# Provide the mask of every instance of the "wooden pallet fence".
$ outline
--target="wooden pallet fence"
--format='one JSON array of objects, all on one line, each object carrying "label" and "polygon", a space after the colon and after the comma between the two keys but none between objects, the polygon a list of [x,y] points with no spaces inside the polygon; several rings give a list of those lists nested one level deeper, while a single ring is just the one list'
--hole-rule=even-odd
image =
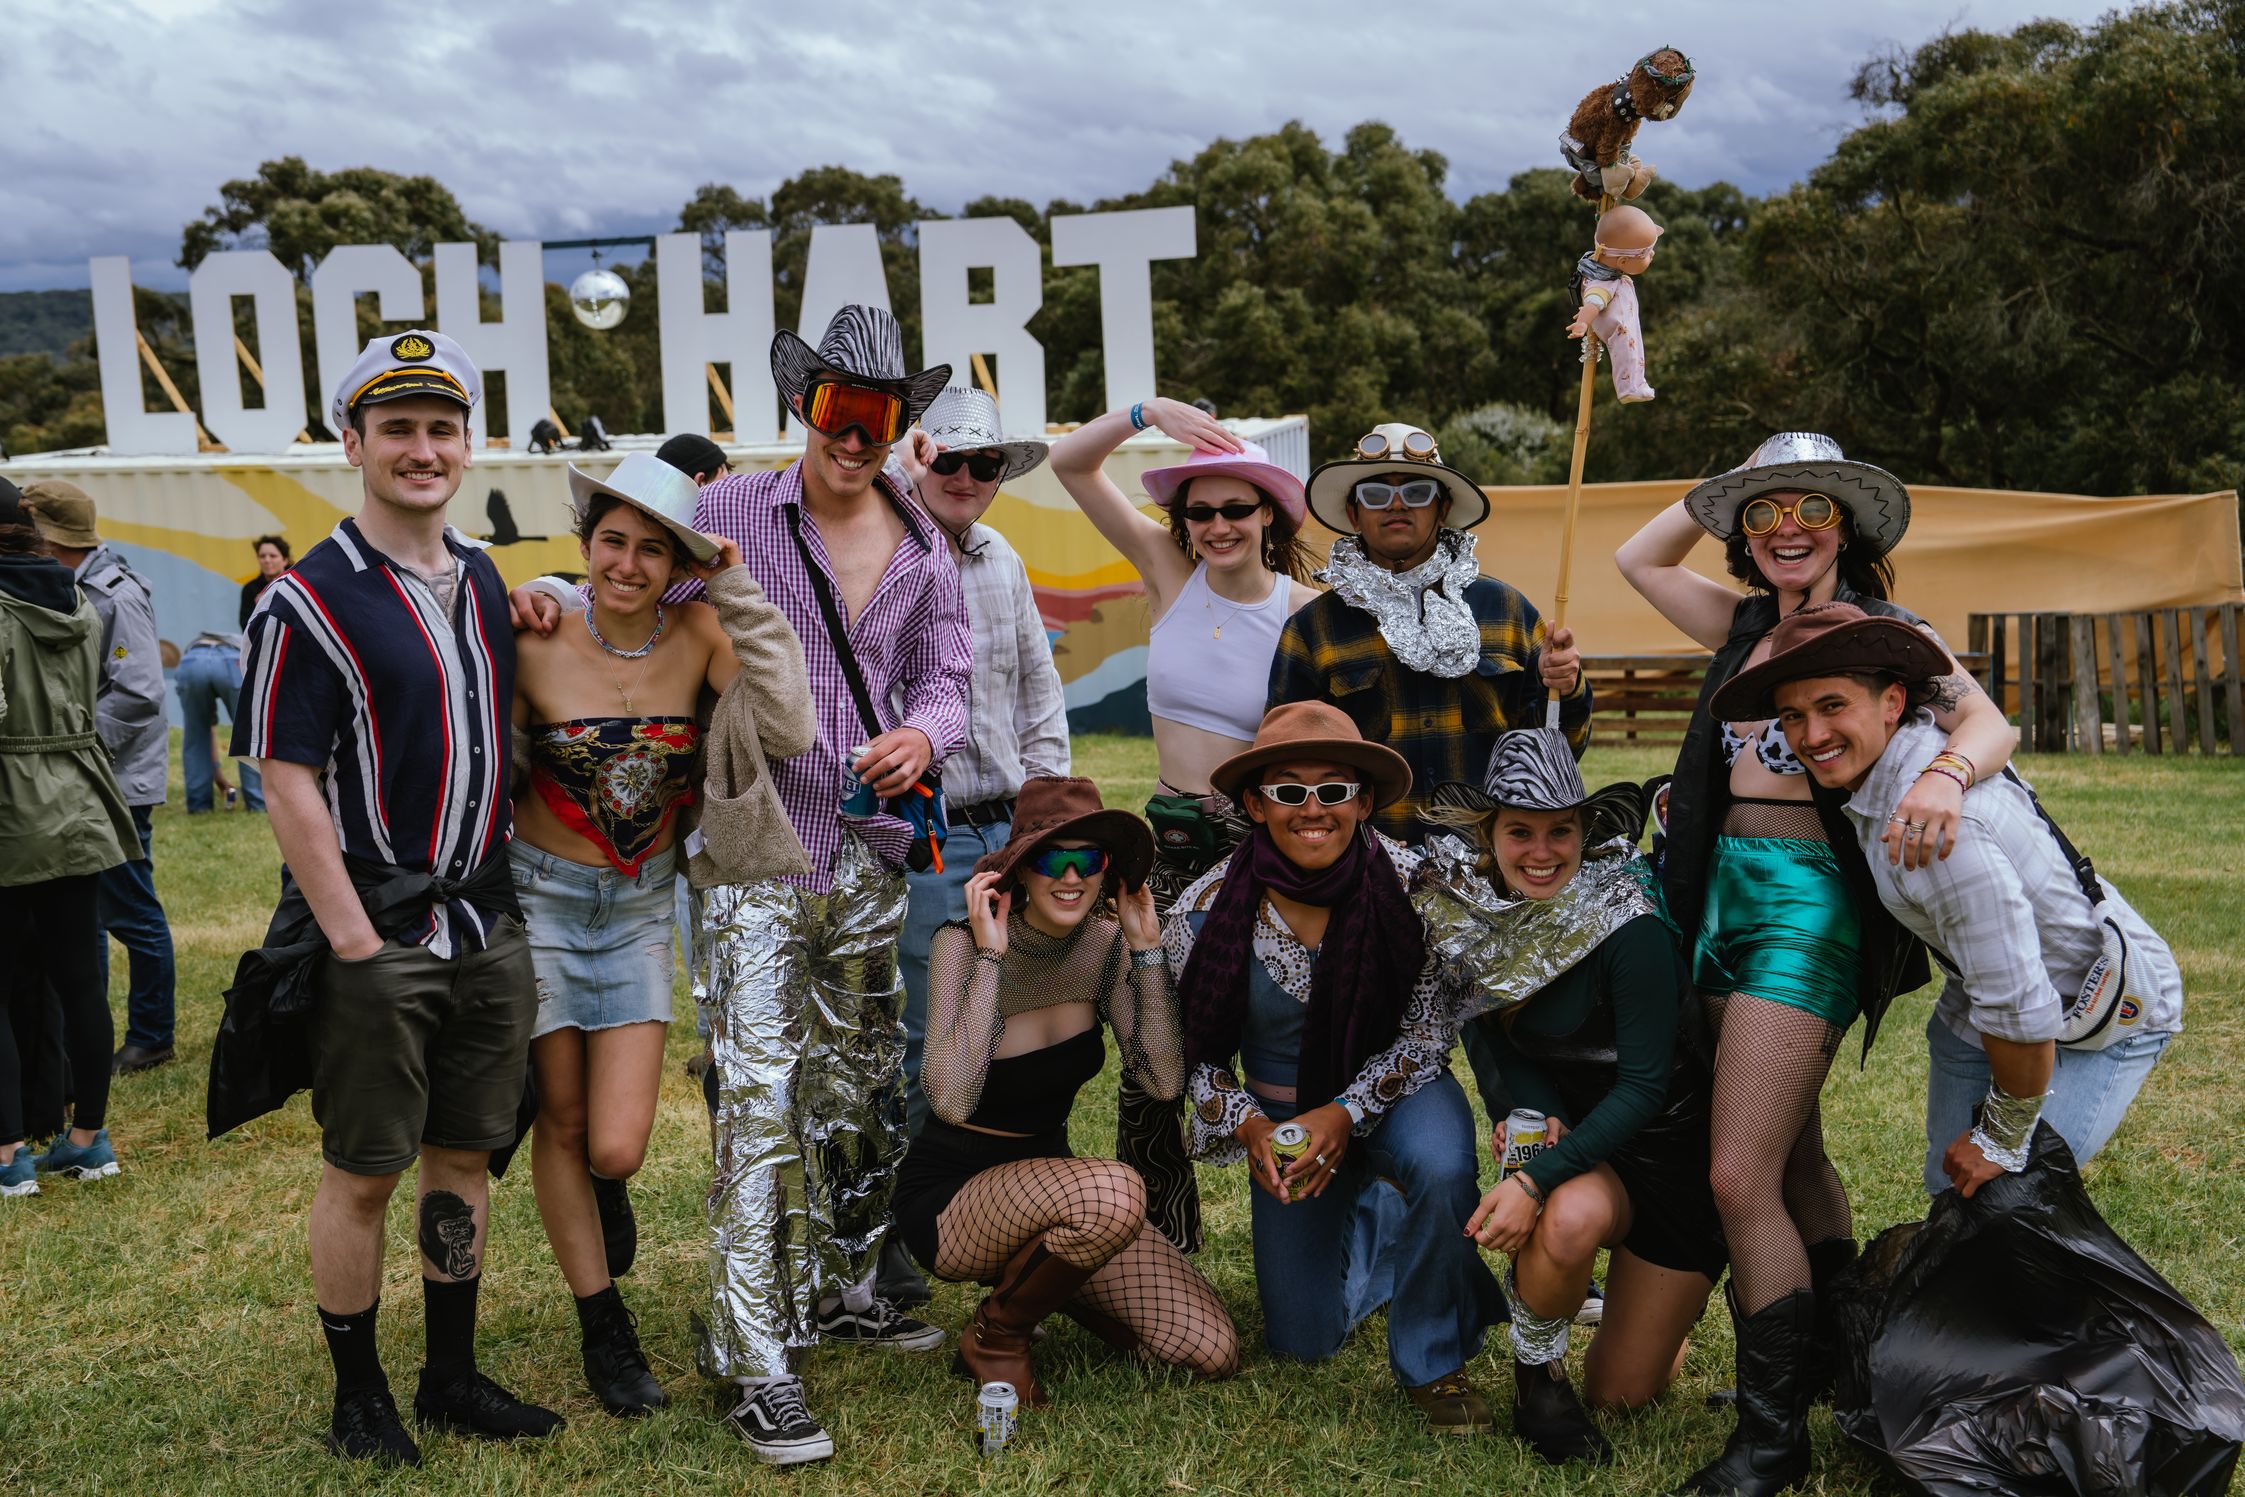
[{"label": "wooden pallet fence", "polygon": [[[1682,655],[1584,656],[1584,667],[1593,691],[1593,742],[1604,744],[1680,745],[1696,705],[1711,655],[1695,653]],[[1975,676],[1985,680],[1990,663],[1984,656],[1968,653],[1958,658]]]},{"label": "wooden pallet fence", "polygon": [[2245,744],[2245,679],[2241,679],[2240,633],[2245,606],[2235,603],[2103,614],[2045,612],[1968,615],[1971,654],[1987,661],[1976,673],[1990,694],[2020,726],[2023,751],[2042,752],[2238,755]]}]

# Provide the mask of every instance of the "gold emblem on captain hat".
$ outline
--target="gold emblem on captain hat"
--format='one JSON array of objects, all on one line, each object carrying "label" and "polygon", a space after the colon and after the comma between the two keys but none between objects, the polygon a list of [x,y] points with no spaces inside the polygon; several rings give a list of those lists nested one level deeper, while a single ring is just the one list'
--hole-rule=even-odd
[{"label": "gold emblem on captain hat", "polygon": [[435,352],[433,344],[427,337],[417,333],[406,333],[393,341],[390,351],[394,358],[407,362],[421,362],[432,358]]}]

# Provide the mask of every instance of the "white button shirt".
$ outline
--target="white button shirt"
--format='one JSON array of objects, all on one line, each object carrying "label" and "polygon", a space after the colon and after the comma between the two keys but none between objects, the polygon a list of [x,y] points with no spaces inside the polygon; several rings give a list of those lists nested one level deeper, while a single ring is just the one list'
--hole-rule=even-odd
[{"label": "white button shirt", "polygon": [[[1979,1033],[2026,1044],[2058,1038],[2064,1012],[2103,949],[2101,929],[2068,860],[2033,805],[2026,785],[1998,776],[1979,782],[1965,795],[1955,846],[1949,857],[1919,871],[1892,865],[1880,840],[1895,809],[1948,738],[1922,711],[1904,723],[1845,808],[1884,906],[1906,928],[1928,944],[1948,978],[1935,1012],[1957,1037],[1976,1044]],[[2140,1016],[2119,1019],[2143,1034],[2181,1029],[2182,989],[2179,969],[2169,947],[2111,885],[2099,878],[2130,948],[2131,964],[2152,975],[2156,991]]]},{"label": "white button shirt", "polygon": [[973,666],[969,696],[969,724],[965,743],[941,763],[946,802],[953,807],[1014,797],[1028,777],[1069,775],[1072,761],[1063,688],[1025,565],[1002,535],[979,522],[969,528],[958,564],[972,636]]}]

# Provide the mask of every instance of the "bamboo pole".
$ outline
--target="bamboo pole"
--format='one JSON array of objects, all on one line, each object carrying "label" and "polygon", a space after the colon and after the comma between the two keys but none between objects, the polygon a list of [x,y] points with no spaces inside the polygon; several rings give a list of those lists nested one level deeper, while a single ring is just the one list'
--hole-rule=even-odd
[{"label": "bamboo pole", "polygon": [[[1550,630],[1555,631],[1564,626],[1570,582],[1572,554],[1592,416],[1599,344],[1596,334],[1586,332],[1582,342],[1582,372],[1561,541],[1559,566]],[[1546,727],[1559,728],[1559,694],[1552,690],[1547,703]],[[1596,210],[1601,216],[1614,205],[1611,196],[1600,196]]]}]

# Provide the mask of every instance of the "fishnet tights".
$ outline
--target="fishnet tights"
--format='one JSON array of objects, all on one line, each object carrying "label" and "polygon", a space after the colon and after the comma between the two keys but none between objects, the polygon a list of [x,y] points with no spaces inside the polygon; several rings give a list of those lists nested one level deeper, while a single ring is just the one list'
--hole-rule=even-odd
[{"label": "fishnet tights", "polygon": [[1852,1217],[1844,1186],[1823,1150],[1819,1096],[1843,1031],[1804,1009],[1741,994],[1707,996],[1708,1018],[1718,1037],[1711,1117],[1711,1183],[1730,1252],[1731,1269],[1743,1311],[1749,1315],[1812,1282],[1805,1245],[1852,1234]]},{"label": "fishnet tights", "polygon": [[1020,1248],[1042,1234],[1052,1254],[1079,1267],[1096,1269],[1071,1302],[1122,1323],[1137,1335],[1144,1355],[1212,1379],[1229,1376],[1238,1366],[1238,1336],[1216,1292],[1166,1237],[1146,1219],[1144,1186],[1133,1169],[1113,1161],[1059,1158],[1011,1162],[982,1171],[961,1188],[937,1219],[936,1273],[948,1281],[979,1281],[995,1276]]}]

